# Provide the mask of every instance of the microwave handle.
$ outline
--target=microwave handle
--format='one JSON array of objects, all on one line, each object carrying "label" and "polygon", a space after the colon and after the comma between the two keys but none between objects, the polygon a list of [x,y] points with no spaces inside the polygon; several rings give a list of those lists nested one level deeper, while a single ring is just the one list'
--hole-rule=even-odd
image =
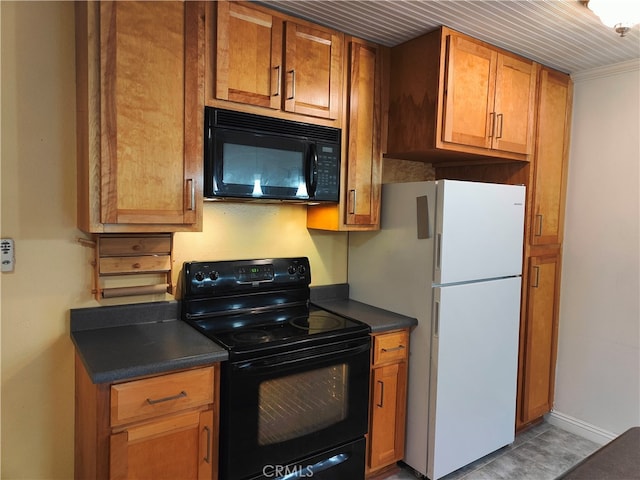
[{"label": "microwave handle", "polygon": [[309,198],[313,198],[317,187],[318,175],[318,162],[317,145],[313,143],[309,145],[309,160],[307,164],[307,190]]}]

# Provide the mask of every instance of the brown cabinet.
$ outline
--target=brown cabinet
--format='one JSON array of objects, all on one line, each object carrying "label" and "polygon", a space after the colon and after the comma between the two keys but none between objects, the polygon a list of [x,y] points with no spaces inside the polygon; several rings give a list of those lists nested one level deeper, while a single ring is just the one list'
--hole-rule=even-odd
[{"label": "brown cabinet", "polygon": [[204,92],[204,5],[197,2],[105,2],[76,3],[77,131],[78,171],[78,227],[85,232],[128,232],[189,231],[200,230],[202,223],[202,135]]},{"label": "brown cabinet", "polygon": [[527,161],[533,150],[533,142],[537,71],[538,65],[532,61],[466,36],[447,28],[443,27],[433,32],[407,42],[392,49],[388,147],[387,157],[436,162],[457,159],[472,159],[478,156]]},{"label": "brown cabinet", "polygon": [[531,236],[529,240],[532,245],[558,245],[562,243],[562,232],[564,221],[564,206],[567,177],[567,162],[571,121],[572,85],[568,76],[543,67],[540,73],[535,163],[533,163],[532,202]]},{"label": "brown cabinet", "polygon": [[92,384],[80,360],[76,357],[76,428],[75,478],[129,479],[138,478],[178,478],[199,480],[217,478],[217,451],[218,439],[217,420],[219,389],[219,365],[204,367],[114,384]]},{"label": "brown cabinet", "polygon": [[371,384],[370,395],[370,422],[368,440],[367,473],[373,473],[391,465],[400,460],[404,457],[405,422],[406,414],[407,365],[409,345],[409,333],[407,329],[393,332],[373,335]]},{"label": "brown cabinet", "polygon": [[523,354],[523,361],[520,372],[522,385],[522,398],[517,422],[523,424],[537,419],[551,411],[553,405],[559,305],[560,253],[552,253],[546,255],[534,256],[529,259],[528,277],[524,284],[527,289],[526,303],[523,307],[525,317],[522,346]]},{"label": "brown cabinet", "polygon": [[529,204],[525,243],[525,261],[523,267],[523,300],[520,339],[520,357],[516,427],[520,429],[553,409],[560,288],[562,247],[572,100],[572,83],[569,76],[543,67],[540,71],[535,156],[531,166],[528,199]]},{"label": "brown cabinet", "polygon": [[[210,18],[215,13],[215,26],[212,18],[209,29],[210,59],[216,58],[208,67],[211,87],[207,89],[214,96],[208,103],[225,108],[238,108],[223,102],[232,102],[329,120],[339,121],[342,97],[343,34],[323,27],[289,17],[249,3],[220,1],[210,5]],[[253,111],[257,113],[274,115],[268,111]]]},{"label": "brown cabinet", "polygon": [[307,227],[331,230],[373,230],[379,228],[382,169],[382,148],[386,130],[386,75],[388,71],[388,49],[356,38],[348,38],[348,61],[346,83],[348,87],[345,108],[344,142],[346,151],[341,170],[341,202],[337,205],[325,205],[309,207],[307,215]]}]

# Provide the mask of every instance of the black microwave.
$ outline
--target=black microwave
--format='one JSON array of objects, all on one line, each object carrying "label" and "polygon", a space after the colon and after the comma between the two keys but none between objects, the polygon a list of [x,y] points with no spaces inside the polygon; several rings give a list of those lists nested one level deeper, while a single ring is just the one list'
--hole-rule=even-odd
[{"label": "black microwave", "polygon": [[341,136],[341,129],[209,107],[205,107],[205,136],[204,197],[210,199],[251,200],[273,202],[322,203],[339,201]]}]

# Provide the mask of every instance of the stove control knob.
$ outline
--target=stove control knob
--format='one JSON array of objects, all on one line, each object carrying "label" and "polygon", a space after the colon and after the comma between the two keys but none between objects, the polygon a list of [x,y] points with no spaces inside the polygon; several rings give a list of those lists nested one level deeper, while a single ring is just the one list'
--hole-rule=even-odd
[{"label": "stove control knob", "polygon": [[297,270],[300,275],[304,275],[306,272],[306,267],[304,265],[300,265]]},{"label": "stove control knob", "polygon": [[288,272],[291,276],[292,275],[296,273],[296,269],[295,265],[290,265],[288,268]]},{"label": "stove control knob", "polygon": [[209,273],[209,279],[213,281],[215,281],[219,278],[219,274],[217,271],[213,271]]},{"label": "stove control knob", "polygon": [[195,275],[195,279],[199,282],[203,281],[205,277],[204,273],[202,272],[197,272]]}]

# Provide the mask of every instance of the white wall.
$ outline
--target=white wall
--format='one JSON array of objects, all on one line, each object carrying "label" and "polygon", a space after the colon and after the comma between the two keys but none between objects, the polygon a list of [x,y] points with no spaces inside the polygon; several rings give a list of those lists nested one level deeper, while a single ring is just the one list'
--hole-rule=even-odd
[{"label": "white wall", "polygon": [[638,61],[575,75],[572,139],[569,167],[560,311],[555,411],[557,415],[584,427],[617,434],[634,425],[640,425],[640,234],[640,70]]}]

